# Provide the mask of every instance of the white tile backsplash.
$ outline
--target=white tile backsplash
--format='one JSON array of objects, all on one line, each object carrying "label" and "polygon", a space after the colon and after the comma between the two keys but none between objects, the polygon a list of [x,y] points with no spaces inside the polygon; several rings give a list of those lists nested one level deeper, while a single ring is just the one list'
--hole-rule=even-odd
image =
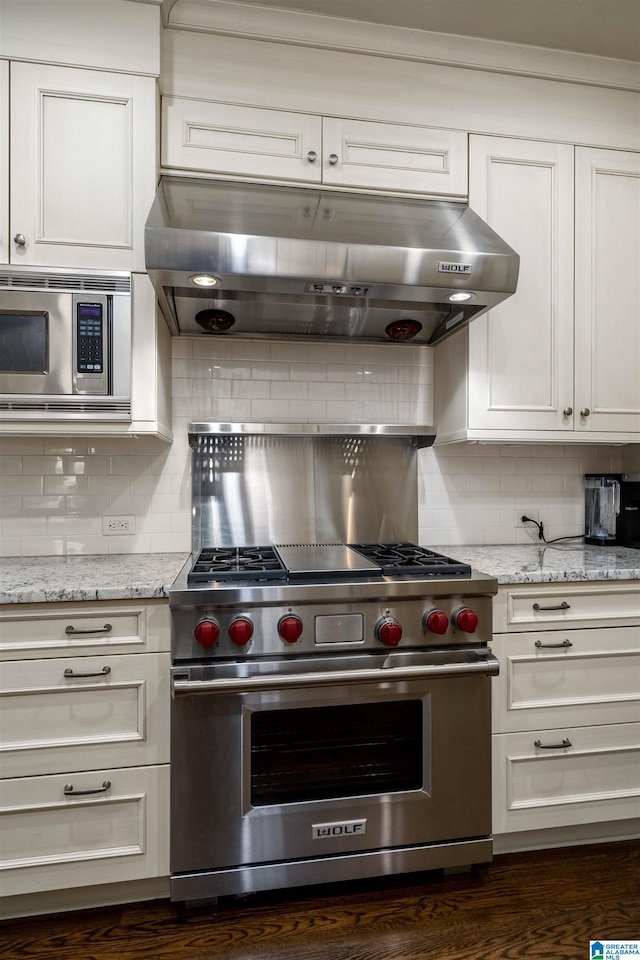
[{"label": "white tile backsplash", "polygon": [[[433,423],[433,352],[429,348],[404,345],[251,341],[199,338],[173,339],[173,445],[153,438],[122,439],[0,438],[0,556],[21,556],[189,551],[191,514],[190,453],[185,429],[188,420]],[[419,451],[419,543],[448,545],[532,542],[537,533],[514,526],[514,514],[538,509],[548,538],[580,534],[583,522],[583,473],[597,471],[618,472],[624,455],[620,448],[604,446],[461,444]],[[102,536],[103,515],[135,515],[137,532],[130,536]]]}]

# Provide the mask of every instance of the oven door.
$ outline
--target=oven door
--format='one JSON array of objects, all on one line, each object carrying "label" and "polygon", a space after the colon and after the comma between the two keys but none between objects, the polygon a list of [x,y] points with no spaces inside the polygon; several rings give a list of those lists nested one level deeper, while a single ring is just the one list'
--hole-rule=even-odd
[{"label": "oven door", "polygon": [[[173,899],[189,899],[189,890],[199,890],[198,896],[215,896],[241,889],[230,876],[244,871],[247,889],[261,889],[259,864],[335,864],[341,859],[490,837],[491,830],[490,677],[498,671],[498,662],[487,649],[423,654],[400,653],[291,660],[274,663],[175,667],[173,671],[171,853]],[[343,877],[345,873],[316,871],[317,880]],[[173,882],[181,876],[198,878],[196,884]],[[207,873],[215,882],[201,883]]]}]

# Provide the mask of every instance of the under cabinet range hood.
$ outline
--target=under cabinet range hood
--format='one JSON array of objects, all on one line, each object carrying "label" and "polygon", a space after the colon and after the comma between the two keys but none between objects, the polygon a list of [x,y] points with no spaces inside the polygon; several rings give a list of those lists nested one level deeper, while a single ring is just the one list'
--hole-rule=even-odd
[{"label": "under cabinet range hood", "polygon": [[338,192],[301,187],[163,177],[145,227],[146,266],[168,325],[175,335],[202,334],[251,337],[322,338],[436,344],[515,292],[520,258],[466,203]]}]

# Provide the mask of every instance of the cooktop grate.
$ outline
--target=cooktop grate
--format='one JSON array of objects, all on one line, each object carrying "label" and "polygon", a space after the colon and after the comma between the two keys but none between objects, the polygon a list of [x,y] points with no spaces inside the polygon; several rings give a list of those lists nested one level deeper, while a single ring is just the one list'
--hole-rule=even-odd
[{"label": "cooktop grate", "polygon": [[351,548],[369,560],[379,565],[384,576],[425,578],[458,576],[470,577],[472,567],[446,556],[410,543],[362,543],[348,544]]},{"label": "cooktop grate", "polygon": [[202,548],[188,576],[188,583],[194,583],[231,580],[286,580],[288,572],[274,548],[269,546],[254,546],[256,547]]},{"label": "cooktop grate", "polygon": [[[410,543],[394,543],[316,544],[300,544],[278,545],[282,555],[272,546],[216,547],[202,548],[187,577],[190,584],[224,581],[326,581],[379,577],[429,579],[437,577],[470,577],[471,567],[448,557]],[[363,559],[357,561],[354,554]]]}]

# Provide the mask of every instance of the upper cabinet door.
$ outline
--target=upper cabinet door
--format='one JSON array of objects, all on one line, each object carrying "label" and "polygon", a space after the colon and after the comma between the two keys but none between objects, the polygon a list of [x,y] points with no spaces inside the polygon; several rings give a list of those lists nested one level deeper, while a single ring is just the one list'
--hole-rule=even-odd
[{"label": "upper cabinet door", "polygon": [[10,148],[11,190],[9,257],[11,263],[39,266],[82,267],[144,271],[144,224],[154,196],[156,180],[156,106],[155,79],[136,76],[31,63],[11,63],[11,125]]},{"label": "upper cabinet door", "polygon": [[9,216],[8,212],[9,204],[9,153],[8,149],[9,109],[8,93],[9,89],[9,66],[7,61],[0,60],[0,263],[8,263],[9,259]]},{"label": "upper cabinet door", "polygon": [[610,431],[640,432],[640,154],[602,149],[576,148],[576,387],[577,429],[585,432]]},{"label": "upper cabinet door", "polygon": [[463,132],[396,124],[324,117],[323,122],[323,155],[322,172],[323,184],[445,196],[467,197],[467,135]]},{"label": "upper cabinet door", "polygon": [[321,156],[321,119],[317,116],[166,96],[162,99],[162,166],[201,172],[218,172],[233,175],[300,180],[314,183],[320,182],[322,165]]},{"label": "upper cabinet door", "polygon": [[483,317],[474,320],[469,328],[469,365],[468,426],[472,429],[496,429],[522,431],[523,440],[527,430],[568,431],[573,430],[573,146],[490,137],[470,136],[470,206],[492,226],[521,256],[518,291]]},{"label": "upper cabinet door", "polygon": [[344,187],[459,197],[467,196],[467,134],[460,132],[397,124],[344,119],[169,96],[162,98],[162,167],[172,169],[266,179],[279,179]]}]

